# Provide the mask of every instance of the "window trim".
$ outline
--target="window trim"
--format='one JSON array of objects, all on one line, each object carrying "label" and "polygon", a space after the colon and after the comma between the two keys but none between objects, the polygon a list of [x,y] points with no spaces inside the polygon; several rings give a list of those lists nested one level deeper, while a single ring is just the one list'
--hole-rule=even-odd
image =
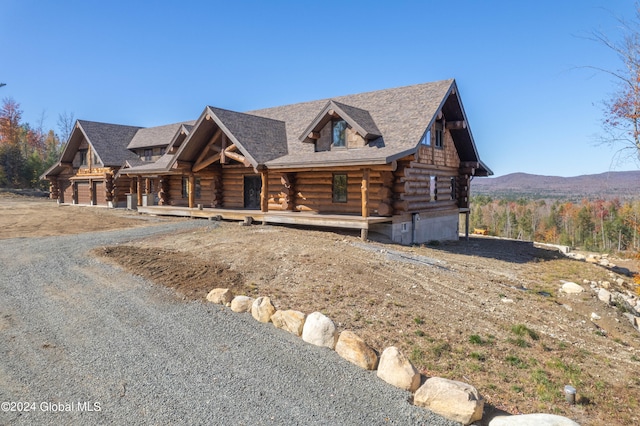
[{"label": "window trim", "polygon": [[[331,142],[332,147],[341,148],[347,148],[347,132],[348,124],[345,120],[341,119],[335,119],[331,121],[331,132],[332,144]],[[340,123],[344,123],[344,128],[342,131],[342,144],[336,144],[336,138],[335,140],[336,132],[336,125]]]},{"label": "window trim", "polygon": [[420,144],[424,146],[430,147],[431,145],[431,129],[426,129],[421,139],[420,140]]},{"label": "window trim", "polygon": [[435,135],[434,147],[439,149],[443,149],[444,147],[444,127],[442,123],[436,123],[434,127],[434,137]]},{"label": "window trim", "polygon": [[[332,202],[335,203],[340,203],[340,204],[348,202],[348,177],[347,173],[334,173],[332,177]],[[339,186],[340,184],[336,179],[337,178],[344,177],[344,188],[342,191]]]},{"label": "window trim", "polygon": [[88,149],[79,149],[78,151],[79,155],[79,159],[80,167],[84,166],[88,166]]}]

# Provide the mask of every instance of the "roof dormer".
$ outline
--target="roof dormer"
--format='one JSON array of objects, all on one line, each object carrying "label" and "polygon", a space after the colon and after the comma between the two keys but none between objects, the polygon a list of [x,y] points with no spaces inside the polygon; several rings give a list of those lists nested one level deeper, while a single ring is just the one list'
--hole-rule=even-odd
[{"label": "roof dormer", "polygon": [[362,148],[370,141],[381,137],[381,133],[368,111],[330,100],[300,136],[299,140],[306,143],[314,143],[317,151],[325,151],[334,149],[355,148]]}]

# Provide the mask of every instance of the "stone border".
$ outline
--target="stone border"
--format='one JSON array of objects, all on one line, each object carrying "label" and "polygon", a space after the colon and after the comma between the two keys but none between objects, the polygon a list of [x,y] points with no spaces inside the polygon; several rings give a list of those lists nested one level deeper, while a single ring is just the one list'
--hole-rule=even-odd
[{"label": "stone border", "polygon": [[[483,419],[484,399],[473,385],[438,377],[423,377],[406,356],[393,346],[386,348],[380,355],[356,334],[348,330],[338,333],[333,321],[320,312],[314,312],[308,315],[296,310],[277,310],[268,296],[262,296],[257,298],[241,295],[235,297],[229,288],[215,288],[209,292],[206,298],[209,302],[225,305],[236,313],[249,312],[258,321],[264,323],[270,322],[276,327],[300,337],[306,342],[314,345],[331,349],[348,361],[366,370],[376,370],[379,378],[390,384],[413,394],[413,404],[425,408],[448,419],[467,425]],[[506,419],[527,421],[525,414],[518,416],[499,416],[488,422],[490,426]],[[576,423],[559,415],[555,418],[567,420],[561,425],[580,426]],[[545,414],[535,414],[535,416],[549,416]]]}]

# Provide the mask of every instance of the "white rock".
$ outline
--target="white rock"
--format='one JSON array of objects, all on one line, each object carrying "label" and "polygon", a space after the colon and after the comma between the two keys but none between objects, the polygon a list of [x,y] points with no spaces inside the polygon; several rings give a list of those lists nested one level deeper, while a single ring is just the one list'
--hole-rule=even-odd
[{"label": "white rock", "polygon": [[607,290],[603,288],[601,288],[598,292],[598,299],[608,304],[610,304],[612,299],[612,297],[611,293]]},{"label": "white rock", "polygon": [[537,414],[531,414],[508,416],[499,416],[495,417],[489,422],[488,426],[580,426],[579,424],[566,417],[550,414],[535,413]]},{"label": "white rock", "polygon": [[625,282],[624,279],[620,278],[617,278],[616,281],[617,284],[621,286],[623,286]]},{"label": "white rock", "polygon": [[305,321],[306,315],[300,311],[290,310],[278,310],[271,316],[271,320],[275,327],[282,329],[298,336],[302,335],[303,328]]},{"label": "white rock", "polygon": [[226,304],[230,302],[234,298],[233,294],[230,289],[226,288],[216,288],[211,290],[206,297],[207,300],[213,303],[220,304]]},{"label": "white rock", "polygon": [[271,317],[276,311],[269,297],[259,297],[253,301],[251,309],[251,313],[254,318],[255,319],[260,322],[266,323],[270,321]]},{"label": "white rock", "polygon": [[592,312],[590,318],[591,316],[591,320],[600,320],[601,318],[602,317],[597,314],[598,313]]},{"label": "white rock", "polygon": [[501,298],[501,301],[504,303],[514,303],[514,300],[509,298]]},{"label": "white rock", "polygon": [[468,425],[473,422],[482,419],[483,414],[484,400],[473,386],[465,383],[437,377],[427,379],[414,395],[414,405],[425,407],[434,412],[441,415],[446,418]]},{"label": "white rock", "polygon": [[385,349],[380,357],[377,374],[379,378],[392,385],[411,392],[417,390],[420,385],[421,376],[417,369],[413,365],[397,348],[392,346]]},{"label": "white rock", "polygon": [[609,289],[611,284],[610,283],[609,281],[602,281],[600,284],[602,288],[607,289]]},{"label": "white rock", "polygon": [[245,296],[236,296],[231,302],[231,310],[234,312],[250,312],[253,303],[255,299],[251,297]]},{"label": "white rock", "polygon": [[597,263],[599,262],[599,258],[595,256],[591,255],[590,255],[584,260],[589,263]]},{"label": "white rock", "polygon": [[302,338],[305,342],[313,344],[317,346],[326,347],[333,349],[335,346],[337,335],[336,327],[332,320],[319,312],[315,312],[308,315],[303,327]]},{"label": "white rock", "polygon": [[576,294],[580,293],[584,291],[583,287],[573,282],[565,282],[561,287],[561,291],[566,293],[569,294]]},{"label": "white rock", "polygon": [[375,370],[378,364],[378,354],[358,336],[354,333],[350,331],[343,331],[340,335],[336,344],[335,350],[340,356],[356,365],[367,370]]}]

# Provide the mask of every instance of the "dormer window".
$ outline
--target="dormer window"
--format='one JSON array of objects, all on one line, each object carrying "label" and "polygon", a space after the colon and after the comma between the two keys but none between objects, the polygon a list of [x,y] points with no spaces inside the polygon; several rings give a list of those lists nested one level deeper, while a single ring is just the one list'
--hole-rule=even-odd
[{"label": "dormer window", "polygon": [[151,161],[152,159],[152,149],[144,149],[144,160],[147,161]]},{"label": "dormer window", "polygon": [[346,137],[347,121],[339,119],[341,120],[334,120],[332,123],[332,145],[335,147],[346,147]]}]

